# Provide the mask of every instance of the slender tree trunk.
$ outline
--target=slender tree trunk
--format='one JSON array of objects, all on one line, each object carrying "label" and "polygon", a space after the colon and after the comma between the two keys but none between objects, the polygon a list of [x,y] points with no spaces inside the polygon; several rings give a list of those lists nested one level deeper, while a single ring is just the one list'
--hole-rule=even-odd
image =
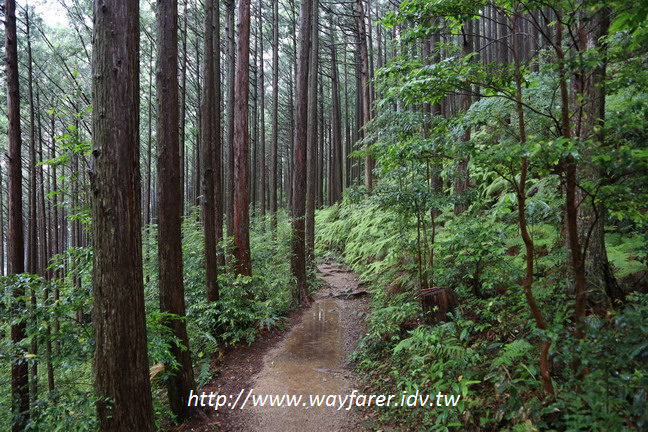
[{"label": "slender tree trunk", "polygon": [[[58,192],[53,195],[52,210],[52,230],[51,235],[53,242],[53,253],[58,255],[61,251],[61,234],[62,230],[60,224],[60,212],[58,206]],[[52,113],[51,118],[50,146],[51,150],[50,156],[53,160],[56,156],[56,130],[55,126],[56,115]],[[53,164],[51,179],[52,191],[58,191],[57,182],[57,167]],[[58,334],[60,329],[60,324],[58,316],[54,316],[53,327],[54,336]],[[60,340],[55,338],[53,346],[53,352],[54,356],[60,355]],[[59,285],[55,284],[53,296],[54,303],[57,304],[60,297],[60,292]],[[55,270],[53,276],[55,278],[60,277],[60,270]]]},{"label": "slender tree trunk", "polygon": [[[344,111],[345,127],[345,148],[346,148],[344,160],[345,160],[345,183],[344,187],[349,188],[352,183],[352,160],[348,157],[352,150],[352,138],[349,105],[348,76],[348,67],[344,67],[344,95],[345,107]],[[343,64],[347,65],[347,50],[343,50],[344,55]]]},{"label": "slender tree trunk", "polygon": [[250,11],[250,0],[239,0],[239,20],[238,29],[239,39],[237,55],[238,59],[236,66],[236,79],[235,86],[237,95],[235,104],[234,121],[234,199],[234,218],[233,222],[234,238],[234,256],[236,260],[234,267],[235,273],[248,276],[252,276],[249,236],[249,204],[248,181],[248,164],[249,142],[248,119],[249,79]]},{"label": "slender tree trunk", "polygon": [[332,105],[331,112],[331,124],[332,129],[331,134],[331,146],[332,162],[330,167],[331,175],[331,180],[329,186],[331,192],[330,194],[332,203],[340,201],[342,196],[342,178],[343,174],[342,169],[342,147],[341,124],[341,112],[339,94],[339,83],[337,59],[337,50],[335,45],[334,32],[331,32],[331,63],[332,69],[331,80],[332,92],[331,101]]},{"label": "slender tree trunk", "polygon": [[[525,245],[526,265],[525,276],[522,284],[526,298],[538,328],[545,331],[549,328],[536,302],[532,289],[534,265],[534,243],[529,233],[526,218],[526,183],[528,167],[527,157],[522,156],[521,163],[520,181],[516,188],[518,207],[518,220],[521,236]],[[527,141],[526,128],[523,104],[521,62],[521,41],[522,37],[520,33],[519,24],[521,20],[519,12],[516,11],[513,21],[513,54],[515,69],[514,69],[516,88],[516,103],[520,143],[524,146]],[[550,340],[544,340],[541,347],[540,364],[540,374],[546,393],[555,394],[551,377],[549,356]]]},{"label": "slender tree trunk", "polygon": [[[363,0],[356,0],[359,50],[360,64],[360,77],[358,94],[361,94],[362,112],[362,124],[358,129],[367,125],[371,119],[371,94],[369,60],[369,56],[367,42],[367,36]],[[373,182],[373,159],[369,151],[369,144],[365,141],[365,162],[364,181],[365,187],[369,192],[372,188]],[[362,133],[365,138],[367,133]]]},{"label": "slender tree trunk", "polygon": [[146,156],[146,180],[144,217],[145,231],[146,234],[145,241],[146,248],[145,261],[149,262],[150,260],[148,244],[148,238],[150,231],[150,227],[148,226],[152,221],[151,211],[152,207],[152,128],[152,113],[153,107],[152,94],[153,54],[151,51],[149,58],[148,90],[147,94],[148,98],[147,105],[147,133]]},{"label": "slender tree trunk", "polygon": [[[28,170],[29,174],[28,187],[28,206],[29,216],[28,220],[27,251],[27,272],[33,274],[39,274],[38,263],[38,246],[36,204],[36,144],[35,115],[33,87],[33,64],[31,50],[30,16],[28,7],[25,13],[25,20],[27,44],[27,93],[29,109],[29,161]],[[33,390],[37,387],[34,381],[36,377],[35,369],[36,361],[32,364],[31,384]],[[35,348],[32,344],[32,349]]]},{"label": "slender tree trunk", "polygon": [[227,197],[226,206],[226,232],[228,237],[233,236],[234,230],[233,226],[234,212],[234,188],[239,187],[234,181],[234,149],[233,145],[234,141],[234,115],[236,101],[235,86],[236,46],[234,23],[235,21],[235,0],[229,0],[226,4],[226,12],[228,45],[227,54],[228,58],[227,71],[227,106],[226,121],[227,131],[226,184]]},{"label": "slender tree trunk", "polygon": [[[5,71],[7,86],[7,111],[8,125],[7,129],[8,145],[8,201],[9,223],[8,248],[8,275],[24,273],[25,268],[22,199],[22,161],[21,151],[22,144],[20,120],[20,102],[15,0],[5,0],[4,9],[5,39]],[[11,384],[13,425],[11,429],[15,432],[23,430],[27,424],[30,416],[29,379],[28,365],[23,355],[18,354],[11,363],[12,386]],[[24,290],[17,284],[13,289],[14,304],[11,312],[14,319],[10,329],[12,345],[18,346],[26,336],[26,320],[17,320],[16,314],[24,309]]]},{"label": "slender tree trunk", "polygon": [[[142,260],[141,183],[139,161],[139,7],[137,2],[117,0],[108,5],[99,1],[94,3],[93,52],[93,140],[94,172],[92,176],[92,231],[94,259],[93,282],[94,309],[93,316],[95,343],[95,381],[99,429],[105,431],[155,431],[148,365]],[[133,403],[134,394],[138,403]]]},{"label": "slender tree trunk", "polygon": [[[180,72],[181,76],[180,81],[180,90],[179,123],[180,169],[181,199],[182,203],[189,202],[188,197],[185,196],[184,185],[188,183],[188,173],[185,169],[185,161],[187,157],[185,149],[186,127],[186,108],[187,86],[187,60],[189,56],[187,50],[187,29],[188,21],[187,10],[188,0],[184,0],[183,13],[182,19],[183,23],[181,42],[182,49],[179,57],[181,60]],[[183,214],[185,212],[183,204]]]},{"label": "slender tree trunk", "polygon": [[[35,113],[33,85],[33,65],[31,45],[30,18],[29,6],[25,12],[25,21],[27,45],[27,74],[29,113],[29,163],[28,202],[29,215],[28,224],[27,259],[27,272],[33,274],[40,274],[38,259],[38,231],[37,227],[38,223],[36,201],[37,188],[36,169],[37,162],[36,157],[36,136]],[[34,361],[30,365],[30,375],[29,379],[31,404],[34,404],[38,397],[38,362]],[[33,314],[37,306],[37,293],[35,288],[32,288],[30,294],[30,312]],[[32,338],[30,345],[30,353],[37,357],[38,354],[38,338]]]},{"label": "slender tree trunk", "polygon": [[[40,187],[38,199],[39,199],[39,209],[41,248],[39,253],[40,259],[40,266],[47,281],[51,281],[53,275],[53,271],[47,269],[49,261],[51,257],[51,247],[52,239],[49,235],[51,222],[49,210],[46,203],[46,190],[50,192],[49,183],[49,178],[45,176],[44,169],[41,167],[39,171],[39,179]],[[54,390],[54,370],[52,360],[51,320],[45,323],[45,361],[47,372],[48,391]],[[42,117],[39,109],[37,118],[39,150],[39,158],[41,162],[45,160],[43,148],[44,143],[43,136],[43,132]],[[50,293],[50,284],[46,283],[43,290],[43,302],[46,307],[51,307]],[[40,95],[37,90],[36,97],[36,104],[40,108]]]},{"label": "slender tree trunk", "polygon": [[202,164],[202,218],[204,233],[205,259],[205,281],[208,302],[216,302],[219,298],[219,289],[217,277],[216,226],[215,221],[214,188],[215,134],[214,125],[216,120],[215,115],[216,110],[215,99],[214,40],[213,34],[214,14],[215,3],[211,0],[206,0],[205,5],[204,67],[204,80],[201,110],[202,154],[201,160]]},{"label": "slender tree trunk", "polygon": [[292,249],[291,266],[293,275],[297,281],[296,289],[293,293],[293,304],[309,301],[306,267],[305,213],[307,176],[307,138],[308,116],[308,79],[311,29],[313,3],[312,0],[302,0],[300,14],[299,49],[297,62],[295,123],[293,140],[292,211]]},{"label": "slender tree trunk", "polygon": [[[468,207],[462,194],[467,190],[469,184],[468,159],[466,155],[458,164],[456,170],[457,179],[455,181],[455,185],[454,190],[458,198],[459,202],[455,204],[454,211],[456,215],[463,213]],[[473,25],[472,21],[467,21],[463,27],[460,35],[462,42],[462,55],[466,56],[473,52],[473,36],[472,38]],[[461,110],[466,111],[470,108],[471,102],[470,88],[468,86],[461,95]],[[466,127],[461,139],[464,142],[469,142],[471,133],[469,127]]]},{"label": "slender tree trunk", "polygon": [[317,177],[317,150],[318,128],[317,105],[318,65],[319,49],[318,0],[313,0],[312,12],[311,39],[308,79],[308,93],[307,156],[307,175],[306,198],[306,218],[305,222],[306,236],[306,257],[308,262],[313,258],[315,237],[315,208]]},{"label": "slender tree trunk", "polygon": [[259,87],[260,103],[259,121],[260,127],[259,154],[260,153],[258,166],[259,172],[259,189],[258,198],[260,206],[260,212],[261,216],[265,216],[266,212],[266,191],[267,187],[266,170],[266,156],[265,143],[266,139],[265,118],[265,96],[264,73],[264,47],[263,43],[264,39],[263,32],[263,1],[259,0],[258,29],[259,51],[258,50],[259,62],[258,83]]},{"label": "slender tree trunk", "polygon": [[[576,337],[583,338],[582,325],[580,321],[585,315],[585,308],[587,299],[585,269],[583,255],[578,230],[577,189],[577,169],[576,162],[573,156],[569,155],[564,159],[564,168],[566,184],[565,202],[566,212],[565,220],[567,231],[568,243],[575,280],[575,300],[574,319],[577,324],[576,331]],[[570,124],[570,105],[564,64],[565,56],[562,46],[562,14],[558,12],[556,31],[556,51],[559,63],[558,73],[560,81],[561,109],[561,130],[563,138],[567,140],[572,140]]]},{"label": "slender tree trunk", "polygon": [[319,144],[316,181],[317,184],[315,204],[317,208],[323,207],[324,188],[326,175],[326,171],[325,167],[326,163],[325,151],[325,131],[328,127],[325,123],[324,108],[324,79],[319,80],[318,112],[319,120],[318,119],[319,129]]},{"label": "slender tree trunk", "polygon": [[214,18],[213,47],[214,53],[214,83],[215,91],[214,95],[215,99],[214,104],[215,110],[214,121],[213,139],[215,143],[213,168],[214,166],[214,180],[215,236],[217,255],[217,265],[221,267],[225,266],[225,257],[220,246],[223,239],[224,202],[223,179],[223,145],[221,121],[222,115],[221,73],[221,53],[220,48],[221,40],[220,33],[221,29],[220,24],[220,7],[215,3],[213,12]]},{"label": "slender tree trunk", "polygon": [[284,186],[284,190],[285,202],[289,213],[292,217],[293,207],[292,197],[293,195],[293,159],[294,149],[293,149],[295,130],[295,108],[294,85],[295,83],[292,68],[289,72],[288,99],[288,113],[290,113],[288,123],[289,138],[285,147],[285,166],[284,173],[285,177]]},{"label": "slender tree trunk", "polygon": [[[195,142],[193,154],[193,177],[192,188],[193,202],[195,206],[200,206],[201,204],[200,196],[202,195],[202,171],[201,167],[202,137],[202,109],[196,109],[196,127]],[[196,92],[197,106],[202,107],[202,90],[200,75],[202,65],[200,59],[201,59],[200,52],[199,43],[196,43]]]},{"label": "slender tree trunk", "polygon": [[191,358],[185,320],[185,306],[183,278],[182,239],[181,229],[183,204],[182,195],[180,147],[179,123],[178,66],[178,48],[177,25],[178,19],[177,0],[159,0],[157,4],[157,71],[156,75],[157,149],[157,171],[164,174],[157,176],[158,228],[158,252],[160,312],[174,314],[177,318],[165,320],[165,324],[179,342],[171,344],[170,351],[179,368],[167,377],[166,382],[169,405],[176,418],[181,421],[189,416],[190,410],[187,403],[191,390],[195,388]]},{"label": "slender tree trunk", "polygon": [[[587,261],[588,287],[589,291],[604,290],[613,308],[623,304],[624,294],[615,276],[609,261],[605,245],[605,233],[604,228],[607,217],[607,210],[604,204],[600,202],[590,202],[583,206],[583,214],[579,219],[583,219],[583,225],[587,230],[591,229],[590,239],[583,239],[588,245],[587,252],[591,258]],[[604,57],[599,66],[595,67],[590,75],[585,89],[588,112],[587,112],[585,128],[583,132],[584,138],[598,141],[599,145],[607,147],[605,132],[605,111],[606,55],[607,47],[602,38],[607,35],[610,23],[610,9],[604,7],[591,19],[588,40],[585,49],[597,48],[598,52]],[[599,168],[591,167],[585,174],[593,184],[600,184],[603,180],[603,174]]]},{"label": "slender tree trunk", "polygon": [[509,33],[506,23],[506,17],[503,12],[499,11],[497,13],[498,24],[497,27],[497,39],[499,42],[499,46],[498,51],[499,55],[499,59],[498,59],[502,66],[508,65],[508,53],[510,42],[508,39]]},{"label": "slender tree trunk", "polygon": [[[253,168],[248,170],[249,199],[250,207],[250,213],[252,217],[256,214],[257,200],[257,179],[258,175],[257,170],[258,142],[259,133],[258,122],[258,64],[257,60],[258,48],[258,43],[259,39],[257,34],[254,34],[254,53],[250,67],[253,72],[253,82],[250,84],[251,88],[251,112],[248,118],[252,118],[250,146],[248,166]],[[256,33],[257,27],[252,27],[251,23],[251,29]]]},{"label": "slender tree trunk", "polygon": [[278,104],[279,100],[278,77],[279,72],[278,67],[278,47],[279,43],[278,32],[278,22],[279,18],[278,7],[278,0],[272,0],[273,4],[273,39],[272,48],[273,52],[272,67],[272,120],[271,143],[270,191],[271,230],[274,237],[276,230],[277,195],[278,187],[278,183],[277,179],[278,175]]}]

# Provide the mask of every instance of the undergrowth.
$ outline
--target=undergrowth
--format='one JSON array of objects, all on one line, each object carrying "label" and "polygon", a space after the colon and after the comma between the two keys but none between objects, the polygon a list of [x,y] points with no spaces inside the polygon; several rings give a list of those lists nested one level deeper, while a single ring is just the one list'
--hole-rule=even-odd
[{"label": "undergrowth", "polygon": [[[437,393],[462,395],[457,407],[391,407],[378,412],[380,426],[406,431],[487,430],[494,431],[571,430],[640,430],[648,426],[648,405],[646,391],[648,387],[648,295],[637,293],[629,295],[624,309],[589,316],[585,324],[585,338],[581,341],[573,339],[572,300],[563,262],[566,258],[564,250],[556,245],[560,230],[550,217],[538,219],[530,226],[537,250],[536,276],[534,291],[539,306],[549,321],[549,331],[539,330],[533,321],[520,284],[524,263],[520,251],[523,247],[510,212],[485,212],[457,217],[439,217],[444,226],[436,233],[434,279],[436,285],[450,285],[459,298],[459,305],[444,322],[429,326],[417,297],[417,273],[414,249],[416,238],[416,222],[383,207],[375,199],[347,200],[317,213],[317,253],[339,255],[372,286],[372,312],[368,319],[369,330],[355,355],[360,371],[368,377],[375,393],[395,394],[420,392],[434,397]],[[610,238],[611,259],[620,275],[629,274],[646,264],[632,260],[641,244],[633,239]],[[551,340],[550,357],[555,396],[546,396],[540,380],[538,361],[540,343]]]},{"label": "undergrowth", "polygon": [[[20,351],[30,352],[30,342],[37,342],[39,355],[28,354],[21,360],[38,367],[38,392],[32,401],[31,417],[26,430],[41,431],[92,431],[97,429],[93,372],[94,340],[92,325],[92,248],[73,248],[54,258],[50,268],[58,273],[51,281],[34,275],[23,274],[0,278],[2,289],[0,293],[0,387],[10,388],[10,361],[16,361]],[[249,343],[270,329],[283,328],[290,305],[290,288],[293,283],[288,261],[290,230],[288,215],[284,211],[278,214],[277,233],[272,237],[268,218],[253,218],[251,229],[251,252],[254,277],[234,277],[227,266],[219,268],[220,302],[207,304],[204,277],[203,231],[195,208],[193,216],[185,218],[183,225],[184,282],[186,301],[186,320],[197,386],[201,387],[213,378],[212,364],[228,347],[240,343]],[[180,343],[162,323],[165,319],[177,317],[159,312],[156,230],[155,225],[146,227],[144,234],[144,266],[148,353],[157,427],[164,429],[173,415],[167,405],[165,380],[175,364],[169,348]],[[17,316],[27,322],[27,337],[19,351],[8,342],[9,326]],[[9,394],[0,394],[0,430],[10,430],[12,421]],[[54,374],[55,389],[48,392],[45,347],[48,340],[52,346],[51,360]],[[25,310],[11,310],[19,306],[11,294],[18,284],[25,291],[24,304],[30,304],[32,296],[39,301]],[[228,254],[229,246],[226,240],[221,246]],[[55,291],[59,297],[59,301],[52,301]],[[49,292],[49,300],[45,301],[45,291]]]}]

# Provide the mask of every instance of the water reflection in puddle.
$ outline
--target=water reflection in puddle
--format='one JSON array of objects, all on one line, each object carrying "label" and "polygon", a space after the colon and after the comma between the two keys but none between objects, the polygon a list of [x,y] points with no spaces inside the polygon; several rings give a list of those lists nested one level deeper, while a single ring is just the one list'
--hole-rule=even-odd
[{"label": "water reflection in puddle", "polygon": [[[348,392],[351,385],[334,373],[342,366],[343,356],[343,338],[340,317],[340,305],[337,300],[323,299],[315,302],[305,314],[302,322],[289,333],[283,343],[266,356],[264,367],[255,380],[254,395],[273,394],[302,395],[304,401],[309,401],[309,395],[320,395],[343,394]],[[254,430],[267,431],[340,430],[346,412],[324,407],[318,408],[303,406],[287,408],[267,407],[251,408],[253,424],[248,425]]]}]

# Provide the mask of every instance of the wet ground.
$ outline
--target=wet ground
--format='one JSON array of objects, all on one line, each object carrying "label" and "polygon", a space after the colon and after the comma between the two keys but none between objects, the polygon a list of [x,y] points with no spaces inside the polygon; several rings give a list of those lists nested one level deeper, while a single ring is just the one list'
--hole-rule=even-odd
[{"label": "wet ground", "polygon": [[347,431],[360,430],[360,417],[356,411],[324,406],[312,407],[310,401],[311,396],[347,395],[355,388],[347,358],[354,342],[349,340],[348,318],[360,318],[363,313],[350,305],[357,300],[344,300],[334,299],[329,296],[356,289],[358,282],[356,276],[334,264],[326,264],[319,267],[326,283],[325,287],[320,291],[310,309],[306,311],[300,324],[292,329],[281,343],[264,357],[264,367],[254,380],[254,394],[260,395],[271,394],[302,396],[301,406],[281,407],[254,407],[247,412],[246,430],[263,432],[286,431]]},{"label": "wet ground", "polygon": [[343,358],[343,339],[340,321],[340,300],[320,299],[313,304],[300,325],[296,327],[289,333],[284,342],[266,356],[263,369],[255,380],[254,393],[260,395],[271,394],[302,395],[301,407],[254,407],[249,412],[248,430],[261,431],[327,431],[350,430],[349,422],[353,422],[352,413],[332,407],[310,407],[310,395],[334,395],[351,393],[352,385],[344,376],[344,371],[341,370]]},{"label": "wet ground", "polygon": [[367,297],[347,298],[339,294],[359,291],[359,281],[353,273],[336,263],[331,262],[317,267],[325,282],[310,307],[294,313],[290,320],[295,324],[285,333],[274,332],[264,336],[249,347],[241,347],[227,354],[218,368],[220,375],[209,385],[199,391],[236,395],[244,388],[244,399],[251,388],[253,396],[274,395],[289,395],[303,398],[296,406],[253,407],[251,397],[243,409],[213,411],[205,410],[198,413],[201,418],[184,425],[177,429],[183,431],[261,431],[265,432],[282,431],[362,431],[368,429],[362,425],[364,413],[356,409],[347,410],[334,407],[310,407],[310,395],[347,395],[354,389],[361,389],[349,358],[366,329],[365,317],[368,311],[368,301]]}]

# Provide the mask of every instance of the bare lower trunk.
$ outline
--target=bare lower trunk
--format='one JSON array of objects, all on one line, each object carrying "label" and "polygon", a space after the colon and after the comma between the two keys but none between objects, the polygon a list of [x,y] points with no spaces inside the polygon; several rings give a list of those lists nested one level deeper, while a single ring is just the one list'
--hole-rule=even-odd
[{"label": "bare lower trunk", "polygon": [[[155,431],[148,365],[142,260],[141,183],[139,161],[139,17],[139,4],[130,1],[118,0],[108,6],[99,1],[94,3],[93,56],[93,141],[94,171],[92,177],[93,291],[94,301],[93,318],[95,342],[95,385],[97,397],[97,416],[100,431]],[[137,395],[137,403],[133,403],[133,395]]]},{"label": "bare lower trunk", "polygon": [[[360,63],[360,87],[359,94],[361,94],[362,112],[362,127],[367,126],[371,119],[371,92],[369,62],[369,56],[367,42],[367,36],[363,0],[356,0],[356,6],[358,30],[358,36]],[[364,183],[367,191],[371,191],[373,184],[373,159],[370,153],[368,141],[364,143],[365,152]]]},{"label": "bare lower trunk", "polygon": [[[4,9],[5,21],[5,70],[7,86],[8,150],[8,205],[9,221],[8,244],[8,275],[24,273],[25,268],[22,199],[22,143],[20,123],[20,102],[15,0],[5,0]],[[13,419],[12,431],[22,431],[29,420],[30,410],[28,366],[22,354],[11,363],[11,393],[14,397],[11,402]],[[14,303],[11,313],[14,320],[10,329],[12,345],[16,346],[22,342],[26,335],[26,320],[16,320],[18,311],[23,311],[25,307],[24,300],[25,291],[17,284],[13,290]]]},{"label": "bare lower trunk", "polygon": [[237,96],[235,101],[234,124],[234,137],[233,141],[234,153],[234,217],[233,222],[234,244],[234,256],[236,260],[234,267],[235,273],[250,276],[252,275],[249,237],[249,223],[248,158],[249,149],[248,114],[249,84],[249,52],[250,20],[250,0],[239,0],[239,22],[238,29],[239,39],[237,55],[235,88]]},{"label": "bare lower trunk", "polygon": [[319,41],[318,38],[319,31],[318,24],[318,2],[313,1],[312,20],[311,49],[309,63],[308,90],[308,115],[307,138],[307,179],[306,202],[306,218],[305,222],[306,236],[306,247],[307,261],[312,260],[314,251],[315,231],[315,209],[317,178],[317,150],[318,128],[317,105],[318,60]]},{"label": "bare lower trunk", "polygon": [[273,52],[272,69],[272,120],[271,143],[271,155],[270,178],[270,202],[271,224],[271,230],[274,237],[276,230],[276,225],[278,174],[278,82],[278,47],[279,43],[278,32],[278,21],[279,17],[278,10],[278,0],[273,0],[273,39],[272,48]]},{"label": "bare lower trunk", "polygon": [[226,144],[227,148],[225,162],[226,160],[226,233],[228,237],[233,236],[234,202],[234,188],[237,187],[234,182],[234,149],[233,145],[234,139],[234,114],[236,101],[235,82],[236,55],[235,24],[235,0],[229,0],[226,4],[227,38],[228,38],[227,53],[227,101],[226,124]]},{"label": "bare lower trunk", "polygon": [[308,92],[308,81],[310,42],[310,27],[312,16],[312,0],[303,0],[301,5],[300,16],[299,51],[297,59],[295,125],[293,138],[292,203],[292,251],[291,264],[292,272],[297,282],[296,289],[293,293],[293,304],[308,301],[308,294],[306,266],[305,221],[307,153]]},{"label": "bare lower trunk", "polygon": [[158,1],[157,20],[157,54],[156,95],[158,155],[157,160],[157,171],[162,174],[157,176],[158,228],[158,252],[160,307],[160,312],[173,314],[179,318],[164,321],[178,342],[171,344],[170,352],[179,367],[167,377],[166,382],[169,404],[176,418],[181,421],[188,417],[190,413],[187,401],[191,391],[195,386],[185,319],[185,300],[183,280],[182,241],[181,227],[183,211],[179,130],[177,126],[179,122],[179,114],[177,36],[177,0]]}]

